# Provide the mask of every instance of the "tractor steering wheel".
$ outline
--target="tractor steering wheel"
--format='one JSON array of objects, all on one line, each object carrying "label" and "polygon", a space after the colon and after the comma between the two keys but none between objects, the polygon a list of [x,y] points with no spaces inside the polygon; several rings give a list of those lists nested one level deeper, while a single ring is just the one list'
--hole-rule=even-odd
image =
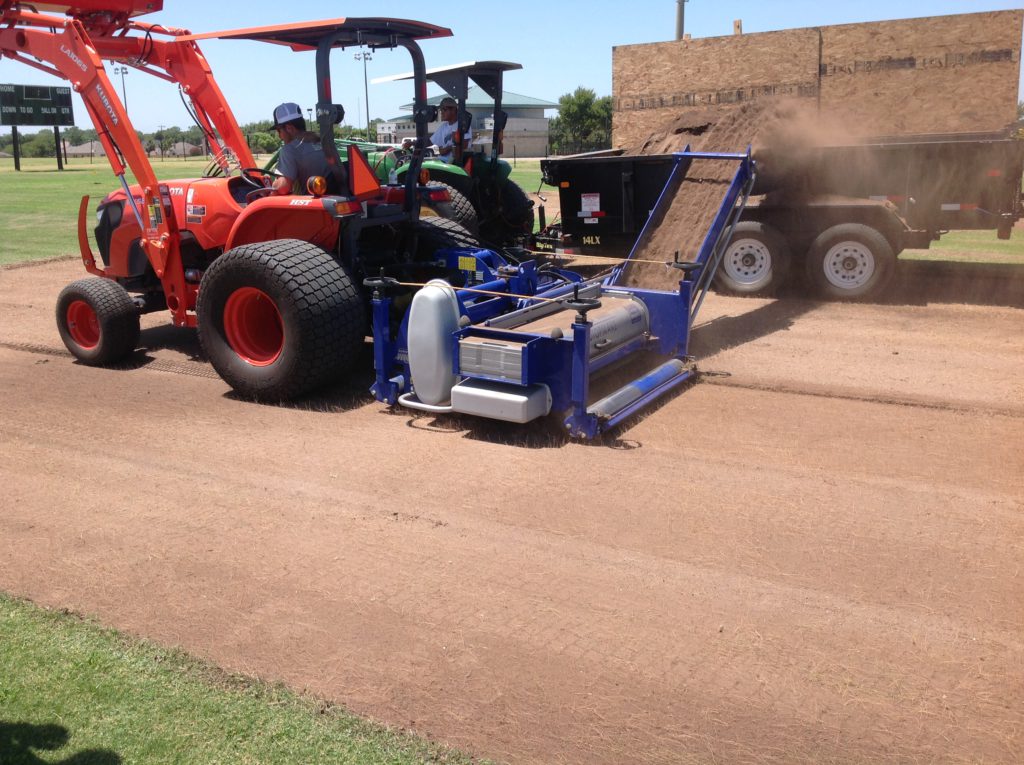
[{"label": "tractor steering wheel", "polygon": [[281,177],[279,173],[261,168],[240,168],[240,174],[244,181],[257,189],[268,188],[268,180],[272,181],[273,178]]},{"label": "tractor steering wheel", "polygon": [[246,194],[245,201],[247,205],[258,199],[273,195],[274,191],[272,187],[266,186],[268,187],[262,187],[256,188]]}]

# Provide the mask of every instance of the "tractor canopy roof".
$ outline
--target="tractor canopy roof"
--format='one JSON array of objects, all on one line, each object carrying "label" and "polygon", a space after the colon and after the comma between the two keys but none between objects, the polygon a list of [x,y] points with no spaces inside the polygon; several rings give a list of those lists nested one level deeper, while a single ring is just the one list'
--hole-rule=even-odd
[{"label": "tractor canopy roof", "polygon": [[[468,80],[474,82],[494,99],[501,90],[503,73],[512,70],[523,69],[521,64],[504,61],[473,61],[426,70],[426,78],[434,82],[441,87],[450,95],[457,99],[465,100],[468,96]],[[372,79],[373,84],[413,79],[415,75],[411,72]]]},{"label": "tractor canopy roof", "polygon": [[180,36],[178,40],[225,39],[249,39],[288,46],[295,51],[316,50],[320,41],[327,37],[333,38],[332,47],[343,47],[364,45],[372,48],[393,47],[400,40],[418,40],[453,36],[450,29],[416,21],[374,17],[370,18],[342,18],[213,32]]}]

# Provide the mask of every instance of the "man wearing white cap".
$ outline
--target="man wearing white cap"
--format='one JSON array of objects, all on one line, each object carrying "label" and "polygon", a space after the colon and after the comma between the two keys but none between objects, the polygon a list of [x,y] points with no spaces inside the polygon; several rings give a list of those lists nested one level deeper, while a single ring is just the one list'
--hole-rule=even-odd
[{"label": "man wearing white cap", "polygon": [[[447,163],[452,163],[454,156],[454,137],[458,129],[458,108],[455,100],[450,97],[444,97],[440,103],[440,110],[441,124],[431,137],[432,143],[439,147],[440,159]],[[472,135],[472,130],[468,127],[463,138],[463,149],[468,148]]]},{"label": "man wearing white cap", "polygon": [[280,152],[275,170],[280,175],[273,182],[274,193],[282,195],[292,193],[305,194],[308,177],[316,175],[327,177],[328,166],[320,141],[320,136],[307,130],[305,121],[297,104],[288,102],[280,104],[273,112],[273,126],[284,144]]}]

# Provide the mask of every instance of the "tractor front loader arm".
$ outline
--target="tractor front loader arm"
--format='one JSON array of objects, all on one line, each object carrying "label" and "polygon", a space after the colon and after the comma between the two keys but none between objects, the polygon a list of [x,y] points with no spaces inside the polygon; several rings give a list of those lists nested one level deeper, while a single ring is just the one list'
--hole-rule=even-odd
[{"label": "tractor front loader arm", "polygon": [[[125,110],[104,70],[102,60],[81,22],[75,19],[50,16],[26,10],[9,2],[0,2],[0,17],[6,26],[0,27],[0,56],[15,60],[68,81],[75,92],[81,96],[114,172],[121,184],[141,232],[140,243],[162,284],[176,325],[194,325],[194,317],[187,314],[190,301],[180,257],[180,238],[167,187],[161,186]],[[82,253],[87,270],[112,278],[125,275],[98,269],[91,254]],[[144,195],[140,201],[131,193],[125,176],[126,169],[131,170]]]},{"label": "tractor front loader arm", "polygon": [[230,168],[223,146],[227,147],[242,167],[255,167],[255,162],[247,142],[224,95],[217,84],[211,69],[198,44],[192,41],[154,39],[153,34],[177,35],[187,34],[187,30],[171,29],[133,22],[128,27],[128,31],[143,31],[145,36],[120,35],[92,37],[92,41],[101,58],[132,66],[141,71],[179,85],[184,94],[192,101],[195,117],[207,138],[215,145],[223,141],[214,157],[226,173]]}]

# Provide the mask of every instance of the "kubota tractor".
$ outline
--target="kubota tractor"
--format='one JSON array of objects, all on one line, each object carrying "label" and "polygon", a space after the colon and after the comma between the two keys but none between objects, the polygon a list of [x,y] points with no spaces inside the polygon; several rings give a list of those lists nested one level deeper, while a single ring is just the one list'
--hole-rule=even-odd
[{"label": "kubota tractor", "polygon": [[[95,232],[99,255],[93,255],[87,236],[88,197],[80,207],[79,237],[85,269],[98,277],[74,282],[59,295],[57,324],[65,345],[83,363],[100,365],[118,362],[137,348],[141,313],[169,309],[175,325],[197,327],[203,348],[217,372],[240,394],[270,400],[293,398],[345,373],[362,345],[369,328],[369,306],[362,282],[371,275],[416,282],[453,275],[447,261],[433,257],[437,249],[475,243],[463,228],[444,218],[419,219],[422,200],[446,201],[446,191],[419,183],[427,125],[437,114],[426,102],[425,65],[417,40],[449,36],[449,29],[412,21],[380,18],[345,18],[199,35],[138,22],[136,16],[161,9],[160,0],[91,0],[44,4],[48,10],[66,11],[66,17],[47,14],[13,0],[0,0],[0,54],[68,80],[84,101],[122,187],[100,202]],[[268,172],[257,167],[196,43],[210,37],[256,40],[290,46],[294,51],[314,51],[318,95],[316,117],[330,169],[328,177],[310,180],[310,196],[273,196],[267,188]],[[381,186],[363,155],[351,146],[343,163],[332,138],[345,110],[332,99],[329,59],[333,50],[350,46],[405,49],[412,58],[415,75],[415,122],[419,139],[403,186]],[[181,84],[229,176],[159,181],[103,68],[103,59],[120,61]],[[125,180],[126,166],[136,176],[134,185]]]}]

